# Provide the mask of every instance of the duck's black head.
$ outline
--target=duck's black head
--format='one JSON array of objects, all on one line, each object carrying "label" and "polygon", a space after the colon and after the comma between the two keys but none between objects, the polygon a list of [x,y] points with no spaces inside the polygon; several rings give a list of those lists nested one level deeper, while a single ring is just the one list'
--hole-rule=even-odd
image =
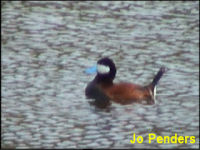
[{"label": "duck's black head", "polygon": [[116,68],[114,63],[110,58],[106,57],[104,58],[103,58],[99,60],[98,59],[97,66],[97,75],[95,79],[99,82],[104,82],[107,83],[105,82],[109,83],[112,82],[115,77],[116,73]]}]

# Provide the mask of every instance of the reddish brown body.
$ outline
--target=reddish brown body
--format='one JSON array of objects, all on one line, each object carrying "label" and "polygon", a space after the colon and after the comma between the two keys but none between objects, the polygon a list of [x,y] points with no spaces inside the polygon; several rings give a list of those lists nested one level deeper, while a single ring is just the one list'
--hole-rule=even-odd
[{"label": "reddish brown body", "polygon": [[101,88],[106,95],[113,101],[122,104],[129,104],[133,102],[141,102],[142,100],[146,100],[147,102],[152,104],[154,102],[154,98],[152,90],[150,85],[145,87],[139,85],[128,83],[122,83],[116,84],[112,83],[114,84],[101,84],[100,88]]}]

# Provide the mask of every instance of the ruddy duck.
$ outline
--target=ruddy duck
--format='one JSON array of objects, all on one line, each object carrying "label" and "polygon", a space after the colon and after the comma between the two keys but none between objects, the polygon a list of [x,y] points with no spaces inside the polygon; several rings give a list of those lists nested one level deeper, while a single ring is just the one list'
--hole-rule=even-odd
[{"label": "ruddy duck", "polygon": [[146,101],[147,104],[154,104],[155,102],[156,90],[156,86],[165,71],[165,67],[161,67],[151,83],[145,86],[143,86],[136,84],[124,82],[118,83],[114,83],[113,81],[115,77],[116,73],[116,68],[114,63],[110,58],[106,57],[101,59],[97,62],[97,74],[95,78],[88,84],[85,90],[85,93],[88,98],[92,98],[95,99],[95,103],[97,106],[104,107],[110,105],[110,101],[113,101],[117,103],[124,104],[129,104],[133,102],[141,102]]}]

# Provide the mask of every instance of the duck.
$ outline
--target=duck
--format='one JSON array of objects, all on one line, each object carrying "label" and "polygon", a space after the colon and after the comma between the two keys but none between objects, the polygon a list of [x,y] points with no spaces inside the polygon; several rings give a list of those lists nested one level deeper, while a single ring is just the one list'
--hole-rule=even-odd
[{"label": "duck", "polygon": [[[130,104],[134,102],[146,104],[151,105],[155,104],[156,91],[156,87],[159,81],[165,72],[166,68],[162,66],[154,77],[152,81],[147,85],[143,85],[132,83],[127,82],[123,82],[115,83],[114,80],[117,72],[116,67],[113,61],[113,60],[108,57],[104,57],[97,61],[96,70],[97,73],[95,77],[92,81],[88,83],[85,89],[85,94],[87,98],[95,99],[94,104],[100,108],[104,108],[108,106],[113,102],[123,105]],[[94,66],[93,69],[94,71]]]}]

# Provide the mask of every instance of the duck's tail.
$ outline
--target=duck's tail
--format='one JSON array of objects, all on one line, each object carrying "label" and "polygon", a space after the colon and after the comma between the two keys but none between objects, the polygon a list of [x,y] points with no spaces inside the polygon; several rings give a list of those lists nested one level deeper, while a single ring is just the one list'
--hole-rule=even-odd
[{"label": "duck's tail", "polygon": [[160,69],[154,78],[150,85],[151,85],[154,90],[155,87],[158,83],[160,79],[166,70],[165,67],[161,67]]},{"label": "duck's tail", "polygon": [[155,76],[153,80],[147,87],[151,96],[151,99],[147,102],[151,103],[155,103],[154,99],[155,101],[156,91],[156,86],[164,73],[165,73],[166,70],[165,67],[161,67],[157,74]]}]

